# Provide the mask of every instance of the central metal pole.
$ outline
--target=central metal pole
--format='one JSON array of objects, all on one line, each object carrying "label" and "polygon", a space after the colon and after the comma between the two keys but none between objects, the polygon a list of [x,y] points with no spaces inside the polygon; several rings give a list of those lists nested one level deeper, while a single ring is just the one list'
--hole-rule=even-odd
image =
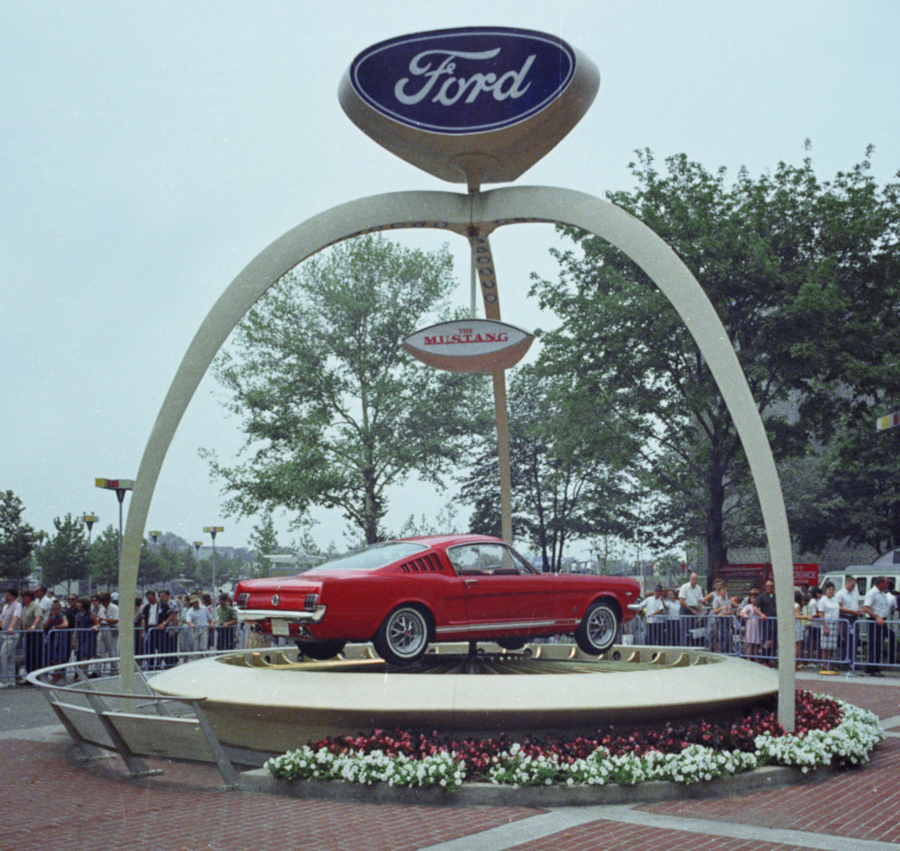
[{"label": "central metal pole", "polygon": [[501,536],[505,541],[513,542],[512,519],[511,472],[509,435],[505,372],[501,370],[492,373],[498,443],[498,455],[500,479],[501,511]]},{"label": "central metal pole", "polygon": [[[497,432],[501,512],[501,537],[508,542],[513,541],[512,516],[511,472],[507,396],[504,370],[496,370],[492,374]],[[488,237],[477,228],[472,227],[468,235],[472,256],[472,266],[480,282],[485,312],[485,318],[497,321],[501,321],[496,271]],[[474,318],[474,298],[472,313]]]}]

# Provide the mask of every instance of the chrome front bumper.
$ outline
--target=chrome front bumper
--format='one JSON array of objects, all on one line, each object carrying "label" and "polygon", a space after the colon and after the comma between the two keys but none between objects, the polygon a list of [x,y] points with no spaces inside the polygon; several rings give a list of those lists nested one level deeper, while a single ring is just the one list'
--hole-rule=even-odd
[{"label": "chrome front bumper", "polygon": [[298,623],[319,623],[324,617],[326,610],[326,606],[318,606],[314,612],[303,610],[257,609],[237,609],[238,621],[255,622],[272,619],[288,621]]}]

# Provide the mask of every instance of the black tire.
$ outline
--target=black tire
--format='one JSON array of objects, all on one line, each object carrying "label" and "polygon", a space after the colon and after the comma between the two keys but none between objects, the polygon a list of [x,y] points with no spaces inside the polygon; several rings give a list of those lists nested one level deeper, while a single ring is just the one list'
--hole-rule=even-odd
[{"label": "black tire", "polygon": [[590,605],[581,622],[575,632],[575,640],[580,649],[587,654],[594,655],[599,655],[605,652],[614,644],[619,624],[619,617],[609,604],[601,601],[596,601]]},{"label": "black tire", "polygon": [[328,660],[333,658],[343,651],[346,642],[339,640],[328,640],[317,642],[297,642],[297,646],[305,657],[314,660]]},{"label": "black tire", "polygon": [[429,644],[430,628],[428,616],[419,608],[413,605],[401,605],[392,611],[385,619],[373,640],[376,652],[388,663],[400,665],[412,664],[424,655]]},{"label": "black tire", "polygon": [[495,643],[499,645],[502,648],[509,651],[515,651],[523,649],[527,643],[527,639],[513,638],[500,638],[495,640]]}]

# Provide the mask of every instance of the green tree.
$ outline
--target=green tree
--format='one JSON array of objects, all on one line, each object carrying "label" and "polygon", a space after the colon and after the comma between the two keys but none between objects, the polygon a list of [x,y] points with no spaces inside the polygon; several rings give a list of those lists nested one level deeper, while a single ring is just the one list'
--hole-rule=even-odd
[{"label": "green tree", "polygon": [[178,576],[190,580],[189,585],[196,585],[198,569],[198,562],[194,547],[190,545],[179,548],[176,552],[177,566]]},{"label": "green tree", "polygon": [[590,539],[592,558],[597,565],[598,572],[602,575],[608,575],[624,562],[626,553],[621,539],[617,536],[609,534],[604,534]]},{"label": "green tree", "polygon": [[[778,459],[804,452],[813,436],[826,437],[842,404],[841,388],[850,385],[859,393],[876,384],[878,371],[872,372],[871,333],[881,318],[896,329],[898,299],[896,186],[877,190],[867,161],[829,182],[819,182],[809,158],[799,168],[783,164],[754,180],[743,169],[729,186],[724,168],[713,175],[683,154],[666,159],[666,173],[657,172],[652,155],[645,150],[631,167],[638,184],[634,191],[612,193],[609,199],[646,223],[676,251],[701,284],[716,309],[737,352]],[[573,377],[583,398],[593,398],[595,409],[621,418],[647,469],[647,484],[669,501],[650,522],[668,522],[673,538],[681,541],[685,525],[700,525],[706,540],[709,573],[727,560],[726,521],[729,513],[741,509],[741,495],[752,490],[742,449],[730,415],[707,366],[679,317],[643,271],[610,244],[582,232],[566,231],[580,249],[554,252],[562,267],[562,282],[537,282],[541,302],[563,319],[563,327],[544,336],[543,363],[548,374]],[[897,357],[884,355],[880,372]]]},{"label": "green tree", "polygon": [[259,523],[254,526],[248,541],[251,550],[256,557],[256,563],[250,568],[254,576],[265,577],[269,575],[270,562],[263,557],[279,553],[281,548],[278,543],[272,512],[266,512]]},{"label": "green tree", "polygon": [[92,541],[89,553],[90,576],[97,585],[105,585],[107,589],[118,583],[119,565],[119,550],[118,531],[111,523]]},{"label": "green tree", "polygon": [[403,481],[414,471],[431,484],[442,486],[441,471],[460,461],[468,442],[473,413],[472,388],[480,383],[477,377],[423,368],[400,348],[403,339],[446,307],[446,298],[455,285],[448,249],[429,253],[406,249],[380,237],[360,237],[339,245],[292,271],[265,295],[239,326],[231,347],[218,358],[214,373],[232,397],[226,407],[241,418],[249,460],[236,466],[221,465],[213,453],[202,451],[229,495],[226,512],[241,515],[283,508],[303,514],[310,505],[339,508],[366,542],[377,542],[387,507],[385,488]]},{"label": "green tree", "polygon": [[38,560],[43,572],[43,580],[46,585],[66,584],[71,591],[71,582],[89,578],[89,552],[84,523],[69,512],[62,520],[58,517],[53,520],[55,532],[38,551]]},{"label": "green tree", "polygon": [[11,489],[0,495],[0,576],[11,581],[19,581],[27,577],[31,569],[31,555],[37,544],[37,536],[33,528],[22,520],[24,505]]},{"label": "green tree", "polygon": [[158,590],[158,586],[174,575],[168,562],[168,550],[159,544],[155,544],[146,537],[142,542],[138,573],[138,580],[142,589],[147,588]]},{"label": "green tree", "polygon": [[[601,534],[617,534],[625,532],[631,497],[623,486],[625,462],[617,462],[620,443],[611,441],[609,431],[602,419],[587,411],[577,398],[570,397],[567,384],[543,377],[534,367],[522,367],[511,376],[508,408],[512,478],[514,536],[525,536],[530,546],[540,553],[544,571],[559,571],[567,542],[575,538]],[[470,522],[471,531],[499,535],[500,522],[498,472],[495,435],[488,433],[483,438],[480,455],[471,472],[462,478],[461,500],[475,507]]]},{"label": "green tree", "polygon": [[810,476],[806,482],[810,495],[809,501],[805,502],[799,541],[804,549],[819,553],[829,541],[837,540],[860,545],[868,545],[881,555],[900,546],[900,429],[879,432],[874,429],[876,405],[861,402],[856,413],[842,418],[837,434],[827,447],[816,453],[810,466],[816,476]]},{"label": "green tree", "polygon": [[[245,562],[243,558],[219,550],[216,555],[215,568],[215,587],[219,587],[231,580],[237,580],[249,576],[253,570],[253,566]],[[199,559],[196,569],[196,577],[202,588],[209,589],[215,599],[215,592],[213,586],[213,556],[209,556]]]}]

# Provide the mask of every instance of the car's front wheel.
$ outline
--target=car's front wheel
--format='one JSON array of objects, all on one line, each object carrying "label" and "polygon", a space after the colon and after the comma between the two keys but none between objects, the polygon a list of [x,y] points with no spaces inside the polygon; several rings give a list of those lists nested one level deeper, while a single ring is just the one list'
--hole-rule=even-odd
[{"label": "car's front wheel", "polygon": [[318,642],[297,642],[297,646],[305,657],[314,660],[328,660],[333,658],[343,651],[346,642],[338,640],[327,640]]},{"label": "car's front wheel", "polygon": [[424,655],[429,641],[429,624],[426,614],[414,605],[402,605],[395,609],[386,617],[373,640],[375,650],[386,662],[403,665],[410,664],[416,661]]},{"label": "car's front wheel", "polygon": [[575,639],[577,644],[582,651],[591,655],[598,655],[604,653],[614,644],[618,628],[619,618],[610,605],[600,601],[595,601],[588,609],[575,632]]}]

